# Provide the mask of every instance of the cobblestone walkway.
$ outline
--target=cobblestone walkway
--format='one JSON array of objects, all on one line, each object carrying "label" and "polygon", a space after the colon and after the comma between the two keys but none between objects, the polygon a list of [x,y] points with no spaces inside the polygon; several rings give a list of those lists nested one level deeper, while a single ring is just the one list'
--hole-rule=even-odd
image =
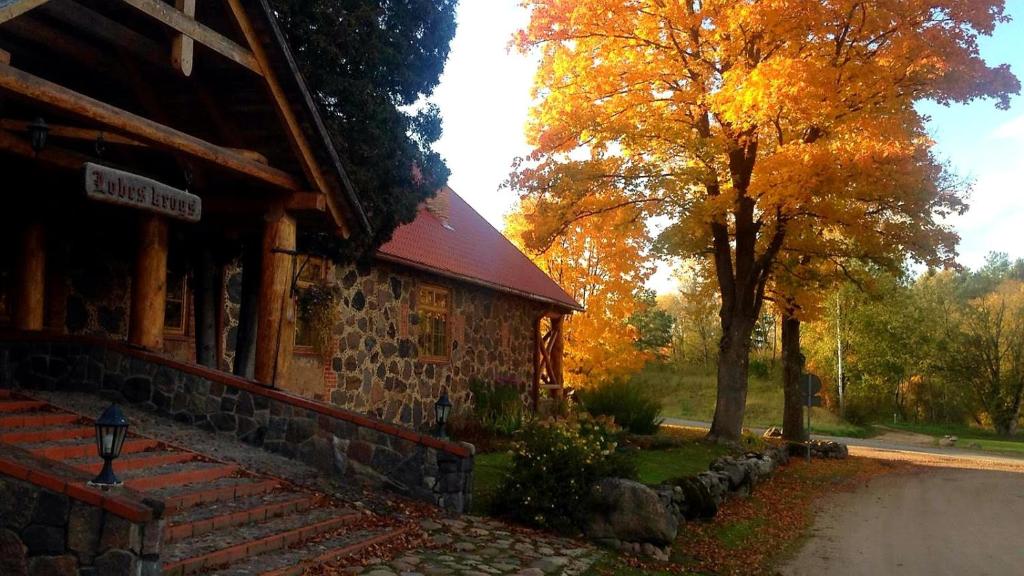
[{"label": "cobblestone walkway", "polygon": [[407,551],[390,560],[373,560],[360,571],[361,576],[540,576],[553,575],[576,576],[586,571],[600,555],[600,551],[584,542],[511,526],[489,518],[466,516],[456,519],[422,520],[419,526],[426,532],[428,545],[422,548]]}]

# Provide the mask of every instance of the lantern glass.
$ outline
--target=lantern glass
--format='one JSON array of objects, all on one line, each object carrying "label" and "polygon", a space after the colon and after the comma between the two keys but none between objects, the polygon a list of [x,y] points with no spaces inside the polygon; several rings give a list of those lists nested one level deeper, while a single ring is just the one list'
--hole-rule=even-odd
[{"label": "lantern glass", "polygon": [[449,399],[447,391],[446,390],[434,405],[435,410],[436,428],[435,435],[440,438],[447,439],[447,434],[445,428],[446,423],[449,417],[452,408],[452,404]]},{"label": "lantern glass", "polygon": [[105,459],[111,459],[116,458],[120,455],[127,432],[128,423],[121,410],[116,404],[111,404],[95,423],[97,448],[100,456]]},{"label": "lantern glass", "polygon": [[41,117],[36,119],[28,125],[28,129],[30,140],[30,144],[33,150],[37,153],[41,151],[46,146],[49,128],[45,121]]}]

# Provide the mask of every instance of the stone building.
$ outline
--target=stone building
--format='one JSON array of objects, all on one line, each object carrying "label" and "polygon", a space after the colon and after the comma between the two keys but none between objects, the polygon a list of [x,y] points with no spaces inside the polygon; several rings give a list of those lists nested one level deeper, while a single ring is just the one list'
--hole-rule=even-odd
[{"label": "stone building", "polygon": [[[446,189],[367,261],[346,266],[352,255],[310,256],[297,250],[303,234],[352,238],[373,232],[266,0],[183,1],[145,0],[0,0],[0,168],[7,190],[0,213],[0,574],[190,574],[227,566],[286,574],[399,537],[408,528],[379,520],[377,532],[347,532],[354,511],[286,477],[248,469],[268,452],[302,463],[324,482],[368,481],[461,513],[471,504],[474,447],[423,432],[434,421],[433,404],[444,391],[466,409],[470,379],[508,377],[521,381],[524,401],[535,403],[561,389],[561,324],[579,306],[455,194]],[[136,412],[119,460],[125,486],[109,491],[88,484],[102,465],[97,453],[117,443],[91,420],[113,400]],[[312,307],[301,303],[318,289],[330,304]],[[260,456],[226,461],[230,453],[254,449]],[[180,433],[208,448],[167,441]],[[206,504],[229,501],[230,514]],[[133,430],[155,422],[148,435]]]}]

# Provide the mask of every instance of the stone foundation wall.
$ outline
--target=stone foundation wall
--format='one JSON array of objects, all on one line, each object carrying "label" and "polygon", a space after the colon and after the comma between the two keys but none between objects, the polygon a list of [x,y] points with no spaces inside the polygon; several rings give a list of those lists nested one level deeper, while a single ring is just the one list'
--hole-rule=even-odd
[{"label": "stone foundation wall", "polygon": [[[27,454],[11,448],[0,455],[0,574],[7,576],[136,576],[140,574],[158,574],[160,570],[159,554],[162,535],[162,523],[151,515],[152,511],[142,506],[129,505],[128,511],[136,514],[119,514],[114,511],[125,507],[104,505],[104,493],[87,487],[84,479],[74,484],[75,494],[84,494],[81,498],[71,498],[72,488],[46,475],[45,468],[53,463],[30,462],[26,467]],[[54,490],[59,486],[64,486],[63,493]]]},{"label": "stone foundation wall", "polygon": [[230,435],[241,441],[311,464],[326,473],[365,475],[411,497],[432,502],[458,513],[468,510],[471,498],[473,459],[473,446],[452,444],[404,428],[273,389],[217,371],[186,364],[110,342],[83,342],[72,339],[53,341],[16,337],[0,341],[0,387],[119,392],[127,401],[185,424]]}]

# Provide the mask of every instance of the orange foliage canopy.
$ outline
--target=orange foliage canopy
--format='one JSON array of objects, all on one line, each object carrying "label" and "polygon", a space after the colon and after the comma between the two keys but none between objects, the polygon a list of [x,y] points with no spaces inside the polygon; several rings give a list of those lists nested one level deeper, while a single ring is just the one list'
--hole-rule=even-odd
[{"label": "orange foliage canopy", "polygon": [[[964,209],[960,193],[935,160],[915,101],[929,98],[943,103],[991,97],[1003,108],[1020,85],[1006,66],[989,67],[978,55],[977,40],[1005,19],[1001,0],[523,0],[532,13],[530,23],[514,40],[521,50],[540,52],[535,105],[528,131],[536,151],[516,167],[510,185],[535,199],[539,234],[555,234],[568,223],[624,205],[671,220],[660,245],[673,255],[707,255],[721,295],[722,338],[719,357],[719,395],[712,435],[737,438],[742,425],[750,335],[762,308],[766,287],[781,259],[804,254],[816,259],[883,258],[906,253],[933,263],[951,260],[956,239],[941,217]],[[594,181],[607,182],[622,193],[594,199],[589,192]]]},{"label": "orange foliage canopy", "polygon": [[[546,217],[537,211],[535,200],[527,197],[506,220],[506,235],[585,308],[585,312],[571,315],[565,325],[564,363],[566,384],[576,387],[595,384],[601,380],[625,375],[640,369],[649,355],[636,348],[637,330],[626,322],[642,305],[635,295],[654,271],[647,248],[650,242],[646,227],[637,225],[636,219],[642,215],[635,209],[609,211],[565,225],[555,237],[547,239],[537,236],[537,224]],[[593,190],[593,198],[602,197],[602,191]]]}]

